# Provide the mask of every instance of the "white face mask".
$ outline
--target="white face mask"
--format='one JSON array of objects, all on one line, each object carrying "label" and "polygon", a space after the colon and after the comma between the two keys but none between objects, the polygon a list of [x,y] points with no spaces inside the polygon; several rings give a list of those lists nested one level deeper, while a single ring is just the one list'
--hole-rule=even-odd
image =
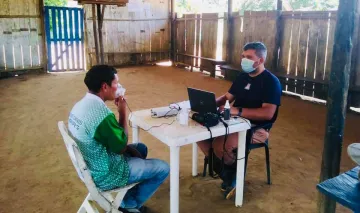
[{"label": "white face mask", "polygon": [[245,58],[243,58],[241,62],[241,66],[243,70],[245,73],[249,73],[253,72],[256,68],[256,67],[254,68],[253,66],[255,62],[255,61]]},{"label": "white face mask", "polygon": [[118,82],[117,90],[115,96],[117,98],[121,96],[124,96],[126,91],[126,89],[122,87],[123,86],[119,83]]},{"label": "white face mask", "polygon": [[116,99],[117,98],[121,96],[124,96],[125,94],[126,89],[122,87],[122,86],[118,81],[119,79],[117,74],[115,74],[115,77],[118,83],[117,86],[117,90],[115,94]]}]

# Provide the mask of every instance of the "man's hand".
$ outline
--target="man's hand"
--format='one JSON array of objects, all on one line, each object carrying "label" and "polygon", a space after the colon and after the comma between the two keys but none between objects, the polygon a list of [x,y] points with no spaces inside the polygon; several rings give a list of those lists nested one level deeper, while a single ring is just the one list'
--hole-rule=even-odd
[{"label": "man's hand", "polygon": [[221,113],[224,111],[224,105],[220,106],[219,107],[218,112]]},{"label": "man's hand", "polygon": [[124,97],[120,96],[120,97],[115,99],[115,104],[117,107],[118,112],[121,114],[126,112],[126,101]]},{"label": "man's hand", "polygon": [[117,110],[119,114],[119,126],[124,128],[126,136],[127,134],[128,136],[128,128],[127,121],[126,108],[127,104],[126,101],[123,96],[119,96],[121,97],[115,99],[115,105],[117,106]]}]

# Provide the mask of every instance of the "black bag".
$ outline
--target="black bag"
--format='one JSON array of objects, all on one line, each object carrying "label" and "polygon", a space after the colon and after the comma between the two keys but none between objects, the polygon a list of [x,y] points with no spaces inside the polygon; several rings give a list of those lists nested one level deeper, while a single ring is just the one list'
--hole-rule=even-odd
[{"label": "black bag", "polygon": [[215,126],[219,123],[219,116],[216,114],[212,113],[198,114],[200,113],[195,113],[192,115],[192,119],[204,126],[208,128]]}]

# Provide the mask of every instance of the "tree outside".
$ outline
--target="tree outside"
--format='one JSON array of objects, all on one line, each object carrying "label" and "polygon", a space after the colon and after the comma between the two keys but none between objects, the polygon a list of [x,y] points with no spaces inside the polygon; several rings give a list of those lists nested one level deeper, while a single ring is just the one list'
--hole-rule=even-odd
[{"label": "tree outside", "polygon": [[45,0],[44,2],[45,6],[61,6],[59,7],[63,6],[66,6],[67,4],[67,0]]}]

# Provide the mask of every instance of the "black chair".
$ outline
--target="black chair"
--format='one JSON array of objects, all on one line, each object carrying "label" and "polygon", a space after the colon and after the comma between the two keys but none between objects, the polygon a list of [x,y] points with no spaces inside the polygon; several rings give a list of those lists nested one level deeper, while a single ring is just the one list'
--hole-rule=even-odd
[{"label": "black chair", "polygon": [[273,123],[269,123],[264,125],[259,125],[251,128],[247,133],[246,147],[245,158],[245,174],[246,174],[248,159],[251,150],[252,150],[265,147],[266,166],[267,174],[267,182],[270,186],[271,182],[271,174],[270,163],[269,144],[269,139],[268,139],[263,143],[255,144],[257,143],[252,143],[252,138],[255,131],[262,128],[268,131],[269,132],[272,127]]},{"label": "black chair", "polygon": [[[270,186],[271,182],[270,159],[269,150],[269,141],[268,139],[263,143],[256,144],[252,143],[252,138],[255,131],[262,128],[268,131],[272,128],[273,123],[269,123],[264,125],[260,125],[253,127],[247,131],[246,145],[245,158],[245,174],[246,174],[248,159],[251,150],[257,149],[260,148],[265,148],[266,163],[267,177],[267,182]],[[209,175],[214,178],[219,177],[214,173],[213,168],[213,157],[214,153],[212,147],[209,152],[209,157],[205,156],[204,162],[203,177],[207,176],[206,175],[207,167],[209,167]]]}]

